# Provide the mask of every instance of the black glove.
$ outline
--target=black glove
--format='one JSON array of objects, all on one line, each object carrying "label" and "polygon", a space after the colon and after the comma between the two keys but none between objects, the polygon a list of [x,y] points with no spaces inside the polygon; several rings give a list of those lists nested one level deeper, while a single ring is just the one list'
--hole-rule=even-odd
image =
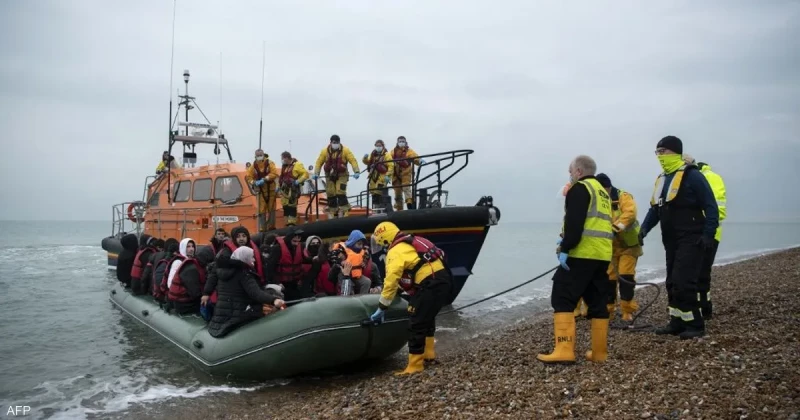
[{"label": "black glove", "polygon": [[708,237],[704,235],[703,235],[696,241],[696,245],[700,246],[703,250],[707,250],[711,248],[713,245],[713,239]]},{"label": "black glove", "polygon": [[639,231],[638,237],[639,245],[642,246],[644,245],[644,239],[646,235],[646,233],[642,230]]}]

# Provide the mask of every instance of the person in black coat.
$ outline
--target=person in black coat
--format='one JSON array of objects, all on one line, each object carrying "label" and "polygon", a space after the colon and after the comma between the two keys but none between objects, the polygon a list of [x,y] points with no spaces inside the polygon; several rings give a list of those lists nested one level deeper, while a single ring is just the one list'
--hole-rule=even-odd
[{"label": "person in black coat", "polygon": [[123,249],[118,256],[116,271],[117,279],[127,288],[131,288],[131,271],[133,267],[134,260],[139,247],[139,242],[135,234],[130,233],[123,236],[120,241]]},{"label": "person in black coat", "polygon": [[263,291],[259,286],[259,277],[254,268],[255,257],[253,249],[246,246],[240,246],[233,252],[225,265],[221,267],[219,259],[220,255],[217,256],[217,285],[216,289],[218,297],[208,329],[210,335],[217,338],[223,337],[242,325],[263,317],[263,304],[268,304],[277,307],[284,307],[284,301],[272,290]]}]

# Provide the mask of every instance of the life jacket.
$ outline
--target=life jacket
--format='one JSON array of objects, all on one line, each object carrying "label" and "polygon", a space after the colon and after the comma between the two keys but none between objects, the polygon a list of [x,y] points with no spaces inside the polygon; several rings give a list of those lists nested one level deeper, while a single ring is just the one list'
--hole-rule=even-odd
[{"label": "life jacket", "polygon": [[275,241],[279,244],[281,253],[279,261],[275,270],[275,275],[277,280],[282,283],[298,282],[298,283],[302,282],[303,268],[302,270],[303,256],[301,246],[297,245],[293,256],[285,241],[285,237],[277,237]]},{"label": "life jacket", "polygon": [[[639,246],[639,242],[638,238],[640,227],[638,220],[635,220],[631,225],[626,227],[625,231],[621,232],[619,236],[622,241],[617,243],[620,244],[627,248]],[[612,207],[612,223],[618,220],[622,215],[622,212],[619,204],[621,196],[625,194],[631,195],[630,194],[613,187],[611,190],[610,196]],[[631,201],[634,198],[631,196]]]},{"label": "life jacket", "polygon": [[[335,285],[328,278],[330,270],[330,264],[326,261],[322,261],[320,271],[314,280],[314,293],[324,293],[328,295],[333,295],[338,294]],[[311,270],[312,266],[311,260],[312,258],[307,249],[302,252],[305,258],[303,264],[301,265],[303,276],[308,275]]]},{"label": "life jacket", "polygon": [[[255,263],[255,267],[259,277],[259,281],[260,285],[265,286],[266,282],[264,278],[263,267],[261,253],[259,248],[251,238],[249,247],[254,250]],[[232,240],[228,240],[223,244],[233,252],[237,247]]]},{"label": "life jacket", "polygon": [[370,169],[371,175],[377,178],[377,174],[384,175],[388,172],[388,167],[385,162],[385,152],[379,152],[373,151],[370,156],[368,160],[368,165]]},{"label": "life jacket", "polygon": [[282,188],[287,188],[294,187],[294,183],[295,179],[293,174],[294,166],[297,161],[296,159],[292,159],[291,163],[287,165],[283,165],[281,169],[281,173],[279,179],[279,183]]},{"label": "life jacket", "polygon": [[[165,269],[160,279],[159,279],[157,287],[154,287],[153,291],[153,296],[157,299],[163,301],[165,297],[167,297],[169,288],[168,287],[168,280],[171,269],[172,264],[177,260],[185,260],[186,258],[181,255],[175,255],[166,262]],[[154,281],[154,286],[157,284]]]},{"label": "life jacket", "polygon": [[363,276],[364,276],[371,279],[372,271],[372,262],[368,261],[365,260],[364,265]]},{"label": "life jacket", "polygon": [[[392,153],[392,160],[406,159],[408,151],[408,147],[401,148],[395,147]],[[398,166],[403,169],[410,167],[412,162],[409,160],[404,160],[406,161],[395,162],[395,168],[398,168]],[[395,169],[395,172],[399,172],[399,169]]]},{"label": "life jacket", "polygon": [[345,173],[347,170],[346,164],[344,158],[344,145],[338,150],[334,151],[329,145],[327,151],[328,156],[323,167],[326,175],[334,174],[338,174]]},{"label": "life jacket", "polygon": [[363,275],[364,263],[364,256],[365,250],[363,249],[359,252],[355,252],[346,246],[345,242],[340,242],[333,246],[336,247],[341,247],[345,251],[347,256],[347,260],[352,264],[352,268],[350,277],[354,279],[358,279]]},{"label": "life jacket", "polygon": [[183,284],[183,281],[180,276],[183,269],[190,264],[194,264],[196,267],[200,282],[200,290],[204,288],[206,281],[206,272],[195,258],[187,258],[182,261],[175,274],[167,294],[168,300],[173,302],[188,303],[192,300],[188,295],[186,288]]},{"label": "life jacket", "polygon": [[263,161],[264,165],[264,171],[262,172],[259,168],[258,162],[255,162],[251,165],[254,169],[255,176],[256,180],[265,179],[266,182],[266,179],[269,174],[269,168],[270,164],[269,159],[265,157]]},{"label": "life jacket", "polygon": [[401,232],[387,249],[390,249],[399,243],[404,242],[412,245],[419,257],[418,263],[410,270],[405,270],[398,283],[400,288],[410,295],[414,294],[418,286],[414,281],[416,274],[424,264],[428,264],[436,260],[440,260],[444,264],[446,260],[446,254],[439,248],[427,239],[410,234],[406,234]]},{"label": "life jacket", "polygon": [[161,283],[165,273],[168,273],[171,258],[165,257],[155,262],[152,269],[151,288],[152,294],[155,299],[160,301],[164,299],[166,291],[161,290]]},{"label": "life jacket", "polygon": [[156,249],[153,247],[146,247],[136,252],[133,265],[131,272],[131,278],[140,281],[144,267],[147,264],[143,264],[141,260],[142,256],[145,252],[156,252]]}]

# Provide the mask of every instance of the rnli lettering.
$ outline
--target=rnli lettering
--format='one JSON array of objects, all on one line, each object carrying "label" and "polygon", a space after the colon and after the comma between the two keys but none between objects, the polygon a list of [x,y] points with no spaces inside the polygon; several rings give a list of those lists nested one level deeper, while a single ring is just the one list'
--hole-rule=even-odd
[{"label": "rnli lettering", "polygon": [[572,342],[572,340],[570,336],[560,336],[558,337],[557,338],[557,343],[567,343]]}]

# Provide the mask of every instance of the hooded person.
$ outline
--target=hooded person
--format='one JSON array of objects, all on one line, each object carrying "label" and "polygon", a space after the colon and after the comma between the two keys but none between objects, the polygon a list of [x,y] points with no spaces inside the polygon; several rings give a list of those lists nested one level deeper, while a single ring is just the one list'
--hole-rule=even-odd
[{"label": "hooded person", "polygon": [[135,234],[130,233],[123,236],[120,241],[123,249],[118,256],[116,271],[117,279],[127,288],[131,288],[131,272],[133,268],[134,262],[139,246],[139,242]]},{"label": "hooded person", "polygon": [[[259,246],[252,240],[249,231],[243,226],[237,226],[231,230],[231,239],[225,241],[221,250],[217,252],[216,261],[217,268],[227,268],[230,263],[230,259],[233,252],[240,246],[247,246],[254,250],[259,250]],[[260,252],[255,252],[255,264],[254,268],[258,275],[259,279],[259,285],[266,285],[265,277],[264,262]]]},{"label": "hooded person", "polygon": [[674,136],[665,136],[657,144],[655,153],[663,171],[656,179],[649,210],[640,229],[640,243],[658,223],[661,227],[661,236],[666,254],[666,277],[665,286],[668,297],[669,324],[656,330],[656,334],[676,335],[683,339],[702,337],[705,333],[705,325],[698,299],[698,279],[701,273],[704,254],[714,245],[714,239],[719,223],[719,212],[717,202],[707,180],[695,165],[687,165],[682,158],[683,150],[682,140]]},{"label": "hooded person", "polygon": [[155,246],[156,239],[144,233],[139,239],[139,248],[134,258],[131,273],[131,290],[133,294],[138,295],[144,294],[148,290],[146,278],[144,277],[145,269],[150,258],[157,250]]},{"label": "hooded person", "polygon": [[167,299],[178,314],[188,314],[200,312],[201,299],[206,281],[207,275],[206,267],[213,261],[214,255],[211,247],[203,247],[193,251],[194,242],[190,239],[184,247],[184,239],[181,243],[181,254],[186,258],[179,262],[179,266],[172,277],[168,288]]},{"label": "hooded person", "polygon": [[152,293],[153,273],[153,268],[156,262],[156,258],[159,254],[163,254],[165,247],[165,241],[161,239],[155,239],[152,242],[153,247],[155,248],[155,252],[151,253],[147,258],[141,277],[140,294],[147,295]]},{"label": "hooded person", "polygon": [[[336,284],[345,281],[353,281],[356,293],[361,294],[368,294],[371,287],[372,281],[364,275],[364,270],[368,262],[364,255],[369,251],[366,248],[367,240],[364,234],[359,230],[353,230],[346,241],[335,244],[332,248],[344,251],[346,256],[343,262],[332,267],[329,273],[329,278],[334,277]],[[344,261],[350,263],[345,266]]]},{"label": "hooded person", "polygon": [[319,236],[311,235],[306,239],[302,265],[303,275],[302,291],[304,296],[321,295],[336,295],[335,285],[328,280],[328,276],[330,269],[330,265],[327,259],[327,251],[323,244],[322,240]]},{"label": "hooded person", "polygon": [[274,242],[269,246],[266,273],[270,283],[283,286],[287,301],[305,298],[302,288],[303,279],[304,245],[302,239],[303,231],[299,229],[290,229],[288,233],[284,236],[276,236]]},{"label": "hooded person", "polygon": [[179,242],[173,238],[168,238],[164,243],[164,250],[153,255],[150,269],[152,274],[148,277],[151,282],[150,290],[155,300],[160,302],[164,302],[166,298],[166,283],[164,279],[168,275],[171,261],[177,255],[179,255]]},{"label": "hooded person", "polygon": [[218,299],[211,320],[208,325],[208,333],[215,338],[223,337],[240,326],[257,319],[263,316],[262,308],[264,304],[280,307],[284,306],[284,302],[272,289],[262,290],[259,284],[259,277],[254,267],[256,256],[252,248],[245,246],[240,246],[233,251],[225,267],[216,267],[218,279],[217,287]]}]

